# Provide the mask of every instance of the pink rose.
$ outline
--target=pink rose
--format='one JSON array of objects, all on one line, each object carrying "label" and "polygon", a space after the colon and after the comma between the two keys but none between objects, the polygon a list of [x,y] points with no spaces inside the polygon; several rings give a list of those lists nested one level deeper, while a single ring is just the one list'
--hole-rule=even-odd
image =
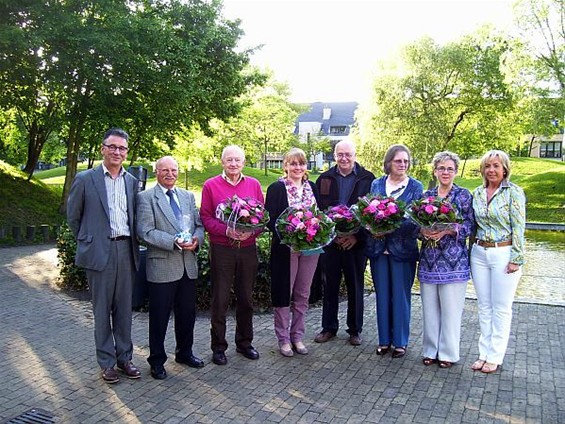
[{"label": "pink rose", "polygon": [[431,205],[427,205],[424,207],[424,211],[429,214],[431,215],[436,212],[437,208],[435,206]]}]

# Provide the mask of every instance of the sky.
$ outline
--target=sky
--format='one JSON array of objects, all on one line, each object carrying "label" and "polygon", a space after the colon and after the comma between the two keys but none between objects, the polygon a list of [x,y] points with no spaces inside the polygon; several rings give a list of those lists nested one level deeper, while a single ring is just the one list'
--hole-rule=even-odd
[{"label": "sky", "polygon": [[251,56],[251,64],[273,70],[276,80],[287,82],[291,90],[290,100],[296,102],[322,102],[363,101],[369,97],[372,75],[378,61],[386,59],[402,46],[413,42],[424,36],[430,36],[439,44],[457,40],[462,36],[473,32],[483,24],[490,23],[503,30],[510,28],[512,21],[512,0],[443,0],[439,1],[421,0],[224,0],[224,16],[229,19],[239,18],[245,34],[240,45],[241,49],[262,45],[261,49]]}]

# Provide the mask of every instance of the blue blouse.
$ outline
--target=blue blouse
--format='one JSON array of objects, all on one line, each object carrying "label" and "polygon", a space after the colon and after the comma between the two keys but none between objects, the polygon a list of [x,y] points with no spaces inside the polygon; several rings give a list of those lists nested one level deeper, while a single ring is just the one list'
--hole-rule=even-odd
[{"label": "blue blouse", "polygon": [[[454,184],[445,199],[455,206],[463,220],[459,227],[456,235],[447,235],[441,238],[434,246],[430,242],[423,241],[417,275],[421,283],[438,284],[465,282],[470,279],[470,269],[467,239],[475,230],[474,214],[471,193],[466,189]],[[438,196],[438,186],[425,192],[423,197],[432,196]]]},{"label": "blue blouse", "polygon": [[[416,262],[419,256],[417,242],[417,237],[418,227],[409,219],[405,217],[400,227],[393,232],[381,238],[367,237],[365,253],[368,258],[375,259],[386,250],[396,259],[403,262]],[[405,202],[407,208],[412,201],[419,199],[422,196],[423,186],[421,182],[409,176],[409,181],[404,191],[397,199]],[[387,175],[374,179],[371,185],[370,193],[386,196],[386,183]]]}]

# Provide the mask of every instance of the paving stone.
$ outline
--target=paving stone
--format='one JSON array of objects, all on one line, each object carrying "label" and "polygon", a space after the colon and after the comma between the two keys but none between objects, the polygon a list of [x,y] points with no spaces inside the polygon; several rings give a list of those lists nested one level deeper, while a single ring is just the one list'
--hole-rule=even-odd
[{"label": "paving stone", "polygon": [[[228,318],[228,364],[223,367],[212,364],[209,346],[209,314],[199,314],[195,330],[195,352],[208,364],[197,371],[174,362],[174,326],[171,322],[166,343],[169,360],[166,365],[169,377],[162,381],[152,380],[146,360],[148,353],[148,318],[146,313],[133,313],[134,362],[142,369],[142,378],[136,381],[124,379],[112,387],[102,382],[94,354],[92,306],[58,290],[54,284],[57,274],[56,251],[52,245],[0,249],[0,256],[0,336],[3,342],[0,346],[0,382],[0,422],[36,407],[53,413],[60,422],[227,423],[363,423],[552,423],[565,422],[565,328],[565,307],[522,303],[515,303],[511,338],[502,370],[492,375],[472,371],[469,366],[478,356],[477,340],[479,335],[476,300],[467,298],[462,323],[461,362],[448,370],[423,366],[421,362],[421,301],[417,294],[413,295],[411,339],[406,356],[400,359],[376,356],[375,300],[373,294],[365,297],[364,344],[354,348],[347,343],[347,335],[341,328],[335,339],[323,344],[313,343],[313,338],[320,329],[321,308],[313,308],[308,312],[305,341],[310,351],[310,355],[284,359],[278,352],[270,313],[254,316],[255,336],[254,345],[261,353],[261,360],[250,361],[234,351],[235,320],[232,314]],[[346,322],[344,303],[340,307],[340,322]]]}]

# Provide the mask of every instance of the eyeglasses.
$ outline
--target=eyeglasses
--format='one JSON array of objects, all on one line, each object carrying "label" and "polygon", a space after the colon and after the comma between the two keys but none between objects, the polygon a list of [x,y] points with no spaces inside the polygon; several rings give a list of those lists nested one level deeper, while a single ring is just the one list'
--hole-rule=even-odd
[{"label": "eyeglasses", "polygon": [[440,173],[442,173],[447,172],[451,174],[456,172],[455,168],[450,167],[446,167],[441,166],[436,168],[436,170]]},{"label": "eyeglasses", "polygon": [[170,173],[172,174],[176,174],[178,173],[178,169],[157,169],[158,172],[166,174]]},{"label": "eyeglasses", "polygon": [[338,153],[334,155],[338,158],[350,158],[354,155],[351,153]]},{"label": "eyeglasses", "polygon": [[411,162],[408,160],[396,159],[398,160],[393,160],[392,162],[398,165],[404,164],[408,164]]},{"label": "eyeglasses", "polygon": [[117,146],[112,144],[108,145],[107,144],[103,144],[103,146],[107,148],[112,153],[116,151],[116,150],[120,152],[121,153],[126,153],[128,150],[128,148],[123,146]]}]

